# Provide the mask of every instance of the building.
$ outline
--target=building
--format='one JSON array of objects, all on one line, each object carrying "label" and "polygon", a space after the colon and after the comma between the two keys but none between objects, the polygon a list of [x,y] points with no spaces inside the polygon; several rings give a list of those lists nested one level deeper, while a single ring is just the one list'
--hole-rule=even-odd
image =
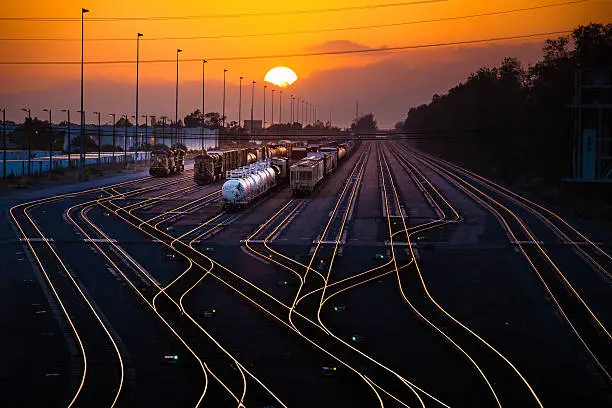
[{"label": "building", "polygon": [[573,122],[572,143],[572,177],[569,181],[586,182],[612,182],[612,68],[599,69],[577,70],[575,76],[575,82],[574,103],[569,106],[571,110]]}]

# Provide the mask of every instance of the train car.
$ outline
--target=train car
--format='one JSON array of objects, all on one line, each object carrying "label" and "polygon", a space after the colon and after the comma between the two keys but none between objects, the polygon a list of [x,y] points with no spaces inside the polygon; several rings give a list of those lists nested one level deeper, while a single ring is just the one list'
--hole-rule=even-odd
[{"label": "train car", "polygon": [[206,154],[196,156],[194,164],[194,181],[199,185],[210,184],[222,178],[222,158],[219,154],[210,152]]},{"label": "train car", "polygon": [[169,149],[155,149],[151,154],[151,166],[149,170],[150,175],[154,177],[166,177],[175,173],[176,171],[176,164],[174,156],[174,151]]},{"label": "train car", "polygon": [[290,162],[288,158],[280,157],[270,158],[271,166],[278,168],[279,174],[279,181],[278,179],[279,184],[283,182],[287,182],[289,178]]},{"label": "train car", "polygon": [[325,176],[325,162],[323,158],[310,157],[306,157],[290,167],[290,185],[294,195],[311,195],[315,189],[324,178]]},{"label": "train car", "polygon": [[307,154],[307,158],[317,158],[323,160],[324,166],[324,172],[325,178],[334,171],[336,167],[336,163],[335,159],[333,155],[327,152],[311,152]]},{"label": "train car", "polygon": [[276,186],[280,171],[276,166],[272,165],[270,161],[257,162],[257,163],[231,170],[227,172],[227,180],[222,187],[222,205],[224,210],[229,211],[239,210],[249,205]]},{"label": "train car", "polygon": [[339,150],[339,148],[335,147],[323,147],[318,151],[326,153],[332,156],[333,163],[333,167],[335,170],[338,166],[338,163],[340,159]]}]

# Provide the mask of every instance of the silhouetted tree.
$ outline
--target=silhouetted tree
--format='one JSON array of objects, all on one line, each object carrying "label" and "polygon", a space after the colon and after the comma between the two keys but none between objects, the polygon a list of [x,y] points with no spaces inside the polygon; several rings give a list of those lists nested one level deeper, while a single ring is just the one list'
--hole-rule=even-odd
[{"label": "silhouetted tree", "polygon": [[129,120],[128,118],[127,121],[125,117],[121,117],[118,121],[117,119],[116,126],[119,127],[125,127],[127,124],[127,128],[128,127],[134,126],[133,125]]},{"label": "silhouetted tree", "polygon": [[354,121],[351,125],[351,131],[358,133],[372,133],[377,131],[377,123],[372,113],[368,113],[368,114],[361,116]]}]

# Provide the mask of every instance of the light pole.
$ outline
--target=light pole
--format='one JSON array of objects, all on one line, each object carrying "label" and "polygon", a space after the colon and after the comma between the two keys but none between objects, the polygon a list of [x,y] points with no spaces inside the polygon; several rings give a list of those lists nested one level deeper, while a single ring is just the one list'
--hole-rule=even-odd
[{"label": "light pole", "polygon": [[178,142],[178,103],[179,81],[179,55],[182,51],[181,49],[177,49],[176,58],[176,82],[175,103],[175,123],[177,131],[177,144]]},{"label": "light pole", "polygon": [[48,109],[43,109],[43,111],[48,112],[49,116],[48,124],[49,138],[49,179],[51,182],[52,161],[52,140],[53,142],[52,133],[52,113],[50,108]]},{"label": "light pole", "polygon": [[147,140],[147,144],[149,140],[148,137],[148,116],[147,114],[140,116],[143,118],[145,118],[145,140]]},{"label": "light pole", "polygon": [[272,92],[271,101],[271,126],[275,125],[274,124],[274,97],[275,89],[272,89],[271,94]]},{"label": "light pole", "polygon": [[162,121],[162,143],[165,147],[165,129],[167,117],[165,116],[161,116],[160,118]]},{"label": "light pole", "polygon": [[[28,176],[32,175],[31,174],[31,136],[30,132],[27,132],[28,138]],[[29,108],[22,108],[21,110],[28,113],[28,120],[31,126],[31,112]]]},{"label": "light pole", "polygon": [[297,98],[298,103],[297,104],[297,110],[296,108],[297,115],[296,113],[297,122],[301,124],[302,122],[299,115],[300,109],[299,110],[301,99],[299,98]]},{"label": "light pole", "polygon": [[126,114],[127,115],[122,115],[122,118],[124,118],[124,163],[126,167],[127,165],[127,138],[128,120],[128,115]]},{"label": "light pole", "polygon": [[306,102],[306,123],[308,126],[309,122],[309,112],[310,106],[308,102]]},{"label": "light pole", "polygon": [[98,119],[98,154],[97,163],[99,167],[101,163],[101,113],[99,112],[93,112],[94,115],[97,115]]},{"label": "light pole", "polygon": [[292,125],[294,123],[293,110],[293,104],[294,96],[292,93],[290,96],[290,121]]},{"label": "light pole", "polygon": [[254,114],[254,97],[255,93],[254,93],[256,81],[252,81],[252,94],[251,113],[250,132],[251,135],[253,135],[253,130],[254,130],[253,126]]},{"label": "light pole", "polygon": [[239,81],[239,109],[238,124],[239,128],[242,127],[241,120],[241,105],[242,87],[242,80],[245,78],[242,76],[240,76]]},{"label": "light pole", "polygon": [[108,115],[112,117],[113,126],[112,137],[113,142],[112,143],[113,146],[112,151],[112,159],[113,163],[115,163],[115,159],[116,139],[116,114],[114,113],[112,113]]},{"label": "light pole", "polygon": [[5,180],[7,176],[6,173],[6,162],[7,158],[6,141],[6,118],[5,113],[6,115],[6,108],[2,109],[3,117],[3,177]]},{"label": "light pole", "polygon": [[202,67],[202,114],[204,117],[205,113],[205,66],[207,62],[208,61],[204,59],[202,62],[203,62]]},{"label": "light pole", "polygon": [[228,69],[224,69],[223,78],[223,91],[222,110],[222,127],[225,128],[225,113],[226,93],[226,74],[228,71]]},{"label": "light pole", "polygon": [[80,151],[80,156],[78,177],[80,181],[83,179],[83,168],[85,163],[86,145],[84,135],[83,133],[85,124],[84,99],[84,14],[89,12],[89,9],[82,8],[81,18],[82,22],[81,52],[81,81],[80,104],[80,113],[81,117],[80,124],[80,142],[81,146]]},{"label": "light pole", "polygon": [[283,93],[281,89],[279,92],[279,124],[282,124],[282,95]]},{"label": "light pole", "polygon": [[71,128],[70,113],[70,109],[63,109],[60,111],[67,113],[68,127],[68,145],[67,143],[68,151],[68,167],[71,167]]},{"label": "light pole", "polygon": [[136,144],[135,155],[134,159],[136,165],[138,158],[138,130],[139,108],[139,44],[140,38],[144,35],[141,33],[137,33],[137,37],[136,68],[136,81],[135,116],[135,140]]},{"label": "light pole", "polygon": [[262,128],[265,128],[266,120],[266,93],[267,85],[264,85],[263,90],[263,115]]}]

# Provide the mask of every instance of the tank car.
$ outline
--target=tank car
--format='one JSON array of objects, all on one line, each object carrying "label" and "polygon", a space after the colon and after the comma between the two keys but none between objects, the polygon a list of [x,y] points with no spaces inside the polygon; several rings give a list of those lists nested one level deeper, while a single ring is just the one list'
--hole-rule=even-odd
[{"label": "tank car", "polygon": [[274,166],[268,161],[257,162],[257,163],[229,171],[227,175],[228,180],[223,184],[221,192],[223,208],[228,211],[237,210],[247,206],[267,192],[276,185],[280,171],[279,167]]}]

